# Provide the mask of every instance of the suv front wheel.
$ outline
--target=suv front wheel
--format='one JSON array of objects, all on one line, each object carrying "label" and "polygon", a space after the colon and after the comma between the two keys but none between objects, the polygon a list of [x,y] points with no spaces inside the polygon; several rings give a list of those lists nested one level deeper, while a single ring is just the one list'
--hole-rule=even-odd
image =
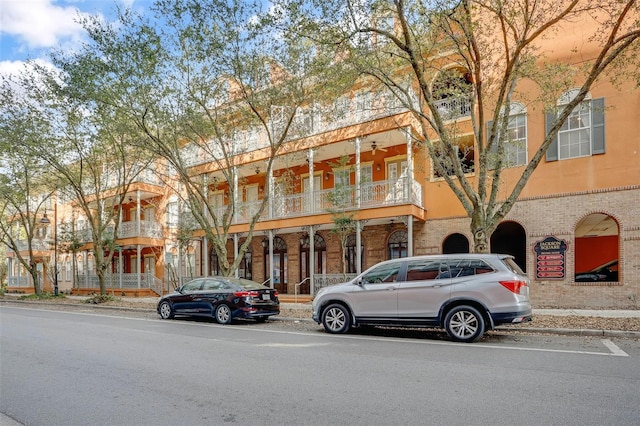
[{"label": "suv front wheel", "polygon": [[332,304],[323,310],[322,317],[322,323],[326,331],[333,334],[346,333],[350,327],[350,315],[348,310],[345,306],[338,304]]},{"label": "suv front wheel", "polygon": [[445,318],[445,327],[446,331],[451,338],[456,341],[469,343],[478,339],[483,335],[485,327],[485,322],[481,313],[475,308],[471,306],[462,305],[454,308],[448,312]]}]

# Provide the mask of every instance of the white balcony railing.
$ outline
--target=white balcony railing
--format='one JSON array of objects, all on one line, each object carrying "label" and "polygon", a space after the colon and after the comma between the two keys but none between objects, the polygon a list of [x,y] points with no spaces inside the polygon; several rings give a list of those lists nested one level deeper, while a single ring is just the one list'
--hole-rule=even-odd
[{"label": "white balcony railing", "polygon": [[472,106],[468,96],[458,96],[444,99],[434,102],[437,110],[444,120],[451,120],[462,117],[471,115]]},{"label": "white balcony railing", "polygon": [[[33,239],[31,245],[32,251],[45,251],[50,250],[53,245],[52,241]],[[16,243],[16,247],[19,252],[25,251],[29,248],[27,240],[17,240]],[[9,252],[12,252],[11,248],[7,248]]]},{"label": "white balcony railing", "polygon": [[[360,184],[360,198],[356,186],[352,186],[314,191],[313,196],[308,193],[301,193],[275,197],[271,201],[271,209],[265,208],[260,220],[277,219],[327,213],[331,210],[342,210],[349,211],[361,208],[371,208],[395,205],[412,204],[423,208],[422,195],[422,188],[417,181],[406,178],[401,179],[371,182]],[[254,201],[238,204],[232,223],[248,223],[257,211],[262,201]],[[214,214],[221,216],[225,211],[225,206],[215,210]]]},{"label": "white balcony railing", "polygon": [[[371,93],[365,93],[353,100],[348,98],[342,98],[339,108],[332,106],[323,108],[317,105],[309,108],[298,110],[286,139],[291,140],[315,135],[340,128],[354,125],[398,114],[408,110],[395,97],[387,93],[375,95]],[[255,129],[242,133],[238,133],[233,141],[226,141],[227,149],[235,153],[244,153],[268,147],[266,143],[268,139],[265,133]],[[207,148],[191,144],[185,147],[182,152],[183,160],[188,167],[193,167],[211,161],[211,153],[217,153],[215,143],[211,143]],[[282,113],[273,115],[272,130],[276,135],[280,127],[284,126],[284,121],[287,117],[286,113],[289,109],[285,107],[275,108]],[[238,151],[237,147],[244,147]]]}]

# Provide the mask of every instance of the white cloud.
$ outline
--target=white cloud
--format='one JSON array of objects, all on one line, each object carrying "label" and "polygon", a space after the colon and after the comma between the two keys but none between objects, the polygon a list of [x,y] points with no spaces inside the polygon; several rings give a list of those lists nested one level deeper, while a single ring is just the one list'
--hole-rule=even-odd
[{"label": "white cloud", "polygon": [[5,35],[14,36],[20,44],[25,44],[28,49],[55,47],[63,42],[76,41],[82,37],[84,31],[80,24],[76,22],[79,16],[78,8],[68,6],[64,7],[54,5],[51,0],[4,0],[2,6],[0,17],[0,27]]}]

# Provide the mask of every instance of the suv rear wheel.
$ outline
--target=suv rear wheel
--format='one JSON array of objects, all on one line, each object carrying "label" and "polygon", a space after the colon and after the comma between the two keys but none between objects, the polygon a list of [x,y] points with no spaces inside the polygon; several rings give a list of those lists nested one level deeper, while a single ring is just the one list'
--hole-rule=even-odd
[{"label": "suv rear wheel", "polygon": [[446,331],[451,338],[456,341],[469,343],[478,339],[483,335],[485,327],[485,322],[481,313],[474,307],[465,305],[461,305],[454,308],[448,312],[445,318],[445,327]]},{"label": "suv rear wheel", "polygon": [[345,306],[338,304],[332,304],[325,308],[322,314],[322,323],[326,331],[333,334],[346,333],[350,327],[350,315],[348,310]]}]

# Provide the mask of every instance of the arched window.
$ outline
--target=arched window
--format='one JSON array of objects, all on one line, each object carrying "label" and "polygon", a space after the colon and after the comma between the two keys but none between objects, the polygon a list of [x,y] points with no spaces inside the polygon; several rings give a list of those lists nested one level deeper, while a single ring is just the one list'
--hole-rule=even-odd
[{"label": "arched window", "polygon": [[387,246],[388,252],[388,259],[394,259],[407,257],[408,253],[408,235],[406,230],[396,230],[390,235]]},{"label": "arched window", "polygon": [[455,233],[446,237],[443,243],[442,250],[443,254],[460,253],[469,253],[470,245],[468,239],[463,235],[459,233]]},{"label": "arched window", "polygon": [[575,282],[619,282],[619,227],[617,221],[612,217],[603,213],[593,213],[582,219],[577,225],[575,231]]}]

